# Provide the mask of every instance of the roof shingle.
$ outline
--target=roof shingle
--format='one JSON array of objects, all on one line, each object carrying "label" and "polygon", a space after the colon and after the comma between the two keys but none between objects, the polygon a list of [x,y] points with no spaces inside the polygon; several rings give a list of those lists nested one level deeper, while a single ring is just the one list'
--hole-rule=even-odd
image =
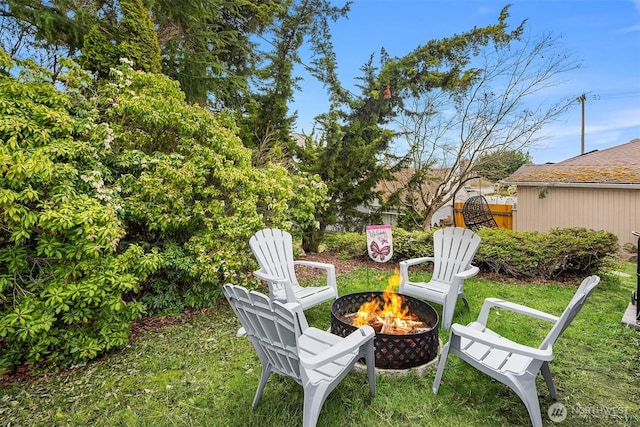
[{"label": "roof shingle", "polygon": [[574,157],[555,164],[531,165],[524,165],[504,181],[515,184],[527,182],[587,183],[640,184],[640,139],[635,139],[630,142],[602,150],[597,150]]}]

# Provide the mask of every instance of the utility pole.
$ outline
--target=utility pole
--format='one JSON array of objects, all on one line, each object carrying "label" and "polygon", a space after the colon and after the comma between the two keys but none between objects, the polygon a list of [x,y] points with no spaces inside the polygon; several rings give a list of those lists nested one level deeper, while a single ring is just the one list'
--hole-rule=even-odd
[{"label": "utility pole", "polygon": [[[582,93],[577,99],[581,104],[581,154],[585,154],[585,103],[587,99],[586,94]],[[597,95],[593,95],[593,100],[599,100],[601,96]]]},{"label": "utility pole", "polygon": [[581,104],[581,113],[582,118],[581,125],[581,154],[584,154],[585,150],[585,107],[586,95],[583,93],[579,98],[578,96],[578,100]]}]

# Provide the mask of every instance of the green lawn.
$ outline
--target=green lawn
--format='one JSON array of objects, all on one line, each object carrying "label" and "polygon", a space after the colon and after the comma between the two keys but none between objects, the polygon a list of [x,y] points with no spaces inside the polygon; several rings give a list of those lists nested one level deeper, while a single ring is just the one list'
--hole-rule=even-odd
[{"label": "green lawn", "polygon": [[[126,347],[87,365],[23,383],[6,385],[0,389],[0,426],[286,426],[302,424],[302,388],[290,379],[272,375],[257,410],[250,408],[260,375],[258,359],[246,338],[236,338],[235,333],[239,325],[225,300],[217,306],[182,323],[146,333]],[[640,416],[640,331],[619,325],[636,277],[622,277],[602,272],[602,281],[581,312],[554,347],[555,357],[551,367],[560,402],[567,406],[568,416],[562,423],[553,423],[545,413],[552,402],[540,376],[538,385],[545,426],[638,426]],[[449,360],[438,396],[431,391],[435,368],[421,377],[410,375],[403,378],[377,377],[378,394],[372,398],[364,375],[352,373],[330,395],[320,414],[318,426],[530,426],[526,408],[511,390],[461,362],[453,355]],[[573,294],[575,286],[555,284],[537,285],[503,284],[480,279],[466,281],[465,290],[471,305],[470,313],[459,302],[453,322],[467,323],[475,319],[485,297],[493,295],[559,315]],[[548,330],[547,323],[493,312],[491,328],[526,343],[538,343]],[[340,294],[365,290],[382,290],[389,274],[360,269],[339,277]],[[309,324],[328,329],[330,302],[307,311]],[[635,273],[635,263],[617,267],[630,275]],[[440,331],[442,342],[448,341],[448,332]]]}]

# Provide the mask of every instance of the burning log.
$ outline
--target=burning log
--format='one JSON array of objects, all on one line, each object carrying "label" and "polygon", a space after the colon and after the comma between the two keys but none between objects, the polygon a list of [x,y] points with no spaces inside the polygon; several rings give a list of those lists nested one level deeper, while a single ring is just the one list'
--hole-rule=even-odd
[{"label": "burning log", "polygon": [[376,332],[386,334],[409,334],[425,332],[431,327],[418,319],[416,315],[410,312],[409,308],[404,304],[404,297],[394,291],[394,288],[399,285],[400,279],[398,270],[396,269],[395,274],[389,278],[387,287],[383,293],[383,299],[384,303],[381,307],[380,301],[375,299],[363,303],[356,313],[351,313],[344,316],[342,320],[354,326],[359,327],[366,325],[372,326]]}]

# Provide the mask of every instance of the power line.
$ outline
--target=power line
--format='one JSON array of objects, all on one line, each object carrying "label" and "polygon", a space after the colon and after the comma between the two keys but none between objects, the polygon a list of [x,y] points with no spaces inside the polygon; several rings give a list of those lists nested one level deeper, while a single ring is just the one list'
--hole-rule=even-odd
[{"label": "power line", "polygon": [[640,89],[639,91],[631,92],[617,92],[606,94],[604,94],[600,95],[602,99],[610,100],[611,99],[618,99],[625,98],[640,97]]}]

